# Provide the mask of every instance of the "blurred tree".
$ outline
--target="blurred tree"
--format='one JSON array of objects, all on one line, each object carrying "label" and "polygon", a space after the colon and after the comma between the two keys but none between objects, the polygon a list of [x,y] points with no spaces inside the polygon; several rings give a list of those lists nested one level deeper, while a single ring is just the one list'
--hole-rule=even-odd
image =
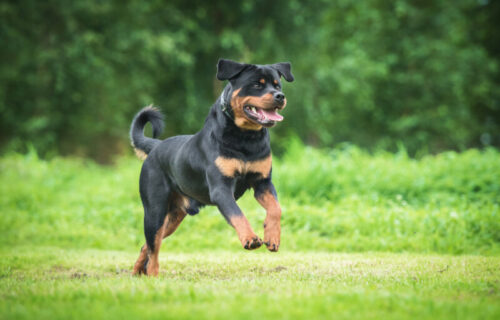
[{"label": "blurred tree", "polygon": [[[314,38],[309,58],[303,59],[295,58],[304,64],[298,68],[309,72],[296,77],[307,81],[289,101],[303,101],[315,108],[301,115],[308,130],[302,130],[302,136],[310,142],[329,145],[343,141],[349,141],[367,147],[395,148],[399,140],[403,142],[411,152],[425,148],[433,152],[449,148],[461,149],[480,145],[480,137],[484,132],[488,118],[477,113],[478,109],[492,104],[494,96],[498,97],[494,76],[498,73],[498,63],[489,57],[485,49],[470,42],[471,25],[466,12],[479,4],[471,1],[421,1],[417,2],[405,1],[336,1],[332,4],[324,6],[318,15],[317,24],[307,23]],[[499,144],[499,134],[497,126],[495,132],[495,144]],[[492,25],[482,25],[484,29]]]},{"label": "blurred tree", "polygon": [[284,114],[287,120],[274,130],[277,138],[297,134],[309,143],[327,147],[346,141],[370,148],[393,148],[402,141],[410,152],[425,149],[432,152],[451,148],[458,149],[485,144],[500,145],[498,42],[488,40],[500,33],[491,9],[499,6],[485,0],[429,1],[325,1],[303,2],[296,0],[257,1],[238,4],[227,1],[119,1],[5,0],[0,3],[0,143],[4,150],[23,150],[30,141],[43,154],[57,153],[90,156],[104,161],[128,147],[128,127],[134,113],[143,106],[152,103],[159,105],[166,115],[166,135],[193,132],[201,127],[208,110],[224,85],[214,78],[217,58],[222,57],[255,63],[292,61],[296,82],[284,87],[290,104]]}]

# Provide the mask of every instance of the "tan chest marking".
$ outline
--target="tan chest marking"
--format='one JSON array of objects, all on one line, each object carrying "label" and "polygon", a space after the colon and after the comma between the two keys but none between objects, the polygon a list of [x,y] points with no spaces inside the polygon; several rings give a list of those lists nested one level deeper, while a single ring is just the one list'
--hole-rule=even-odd
[{"label": "tan chest marking", "polygon": [[238,174],[243,175],[249,173],[258,173],[264,178],[268,177],[271,169],[272,163],[272,158],[270,154],[269,156],[261,160],[245,162],[239,159],[231,158],[227,158],[219,156],[215,161],[216,166],[223,175],[227,177],[234,177]]}]

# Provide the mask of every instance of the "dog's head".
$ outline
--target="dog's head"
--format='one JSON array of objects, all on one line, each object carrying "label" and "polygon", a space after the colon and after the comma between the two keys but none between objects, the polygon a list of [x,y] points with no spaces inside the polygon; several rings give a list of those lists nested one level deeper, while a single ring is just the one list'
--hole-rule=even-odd
[{"label": "dog's head", "polygon": [[242,129],[251,130],[259,130],[263,127],[272,127],[278,122],[283,120],[283,117],[277,112],[285,108],[287,101],[282,91],[281,80],[281,75],[287,82],[292,82],[294,78],[291,72],[291,64],[287,62],[268,65],[262,65],[244,64],[224,59],[220,59],[217,66],[217,78],[220,80],[228,80],[231,84],[231,92],[229,92],[230,104],[235,124]]}]

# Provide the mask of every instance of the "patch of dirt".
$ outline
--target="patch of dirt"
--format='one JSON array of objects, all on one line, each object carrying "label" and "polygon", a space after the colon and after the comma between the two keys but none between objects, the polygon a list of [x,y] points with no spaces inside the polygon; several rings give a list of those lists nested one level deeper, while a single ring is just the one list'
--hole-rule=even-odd
[{"label": "patch of dirt", "polygon": [[75,279],[84,279],[89,277],[90,276],[86,273],[80,272],[76,272],[72,274],[71,274],[70,278]]},{"label": "patch of dirt", "polygon": [[449,270],[449,265],[446,265],[446,267],[440,270],[437,271],[440,273],[442,273]]},{"label": "patch of dirt", "polygon": [[54,265],[51,267],[51,271],[56,272],[63,272],[68,270],[70,268],[65,267],[61,265]]},{"label": "patch of dirt", "polygon": [[283,266],[278,266],[274,268],[269,270],[271,272],[279,272],[285,270],[287,270],[287,268]]},{"label": "patch of dirt", "polygon": [[280,272],[288,269],[284,266],[278,266],[273,268],[267,269],[260,267],[255,267],[249,270],[253,272],[264,273],[269,273]]},{"label": "patch of dirt", "polygon": [[116,274],[122,274],[131,273],[131,270],[125,269],[116,268]]}]

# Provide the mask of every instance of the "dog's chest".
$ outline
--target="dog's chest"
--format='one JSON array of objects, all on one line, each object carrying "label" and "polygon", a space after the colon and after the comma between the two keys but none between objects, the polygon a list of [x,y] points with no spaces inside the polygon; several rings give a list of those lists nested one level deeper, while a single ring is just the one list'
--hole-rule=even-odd
[{"label": "dog's chest", "polygon": [[220,172],[225,176],[233,178],[237,176],[240,176],[252,173],[261,175],[263,178],[267,178],[270,174],[272,163],[272,158],[270,154],[269,156],[263,159],[252,161],[244,161],[240,159],[234,158],[228,158],[220,156],[216,158],[215,163]]}]

